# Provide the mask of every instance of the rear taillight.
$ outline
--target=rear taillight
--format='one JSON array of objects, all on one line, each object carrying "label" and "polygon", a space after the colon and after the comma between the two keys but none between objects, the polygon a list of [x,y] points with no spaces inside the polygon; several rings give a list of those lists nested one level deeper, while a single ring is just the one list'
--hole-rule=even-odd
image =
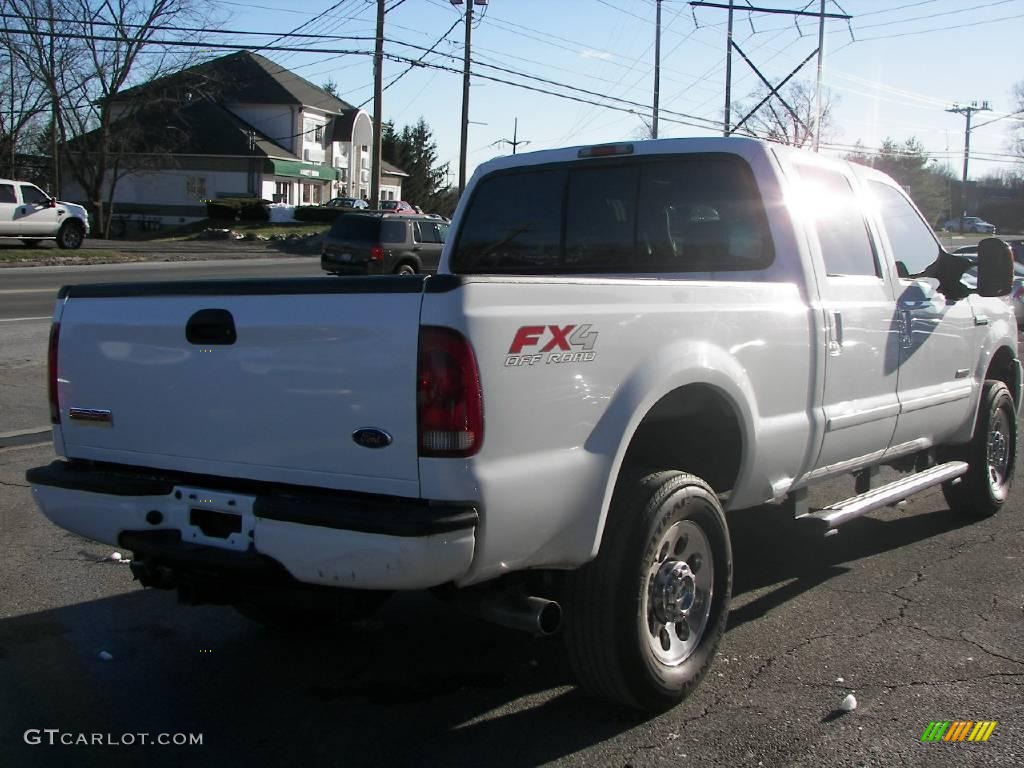
[{"label": "rear taillight", "polygon": [[476,453],[482,444],[483,434],[483,408],[479,372],[473,351],[468,341],[458,332],[449,328],[426,326],[421,329],[419,344],[417,379],[418,443],[420,456],[437,457],[467,457]]},{"label": "rear taillight", "polygon": [[60,329],[60,322],[54,322],[51,327],[48,348],[48,394],[51,420],[51,424],[60,424],[60,413],[58,383],[58,353]]},{"label": "rear taillight", "polygon": [[378,261],[383,260],[384,256],[384,250],[382,246],[377,245],[370,248],[370,259],[374,261]]}]

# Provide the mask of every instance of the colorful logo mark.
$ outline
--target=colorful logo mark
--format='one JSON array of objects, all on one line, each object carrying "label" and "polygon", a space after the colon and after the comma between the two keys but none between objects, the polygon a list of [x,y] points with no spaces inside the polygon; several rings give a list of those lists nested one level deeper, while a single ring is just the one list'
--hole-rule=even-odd
[{"label": "colorful logo mark", "polygon": [[935,742],[939,741],[956,742],[968,741],[973,742],[983,742],[989,739],[998,723],[994,721],[931,721],[919,739],[923,742]]}]

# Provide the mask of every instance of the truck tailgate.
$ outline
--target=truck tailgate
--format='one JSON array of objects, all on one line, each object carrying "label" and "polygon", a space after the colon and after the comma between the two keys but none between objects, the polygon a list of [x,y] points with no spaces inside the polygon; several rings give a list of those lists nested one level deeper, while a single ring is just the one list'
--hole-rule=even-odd
[{"label": "truck tailgate", "polygon": [[[422,278],[387,278],[206,281],[200,283],[76,286],[61,291],[67,300],[60,318],[58,379],[64,453],[70,457],[222,476],[408,496],[419,495],[416,440],[416,364]],[[390,443],[375,431],[376,445],[357,444],[353,433],[367,428],[388,434]]]}]

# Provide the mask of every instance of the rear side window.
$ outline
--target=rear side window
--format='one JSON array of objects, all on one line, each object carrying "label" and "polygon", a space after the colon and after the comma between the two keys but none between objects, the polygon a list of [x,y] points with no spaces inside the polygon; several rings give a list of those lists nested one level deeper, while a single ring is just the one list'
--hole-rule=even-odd
[{"label": "rear side window", "polygon": [[362,242],[379,242],[380,219],[368,216],[340,215],[335,221],[331,228],[329,236],[333,238]]},{"label": "rear side window", "polygon": [[485,179],[477,186],[452,259],[453,271],[463,273],[651,272],[731,271],[763,268],[772,262],[773,250],[761,199],[748,166],[732,156],[695,155],[686,157],[639,159],[624,163],[576,164],[496,175]]},{"label": "rear side window", "polygon": [[904,277],[921,274],[938,258],[940,249],[929,226],[925,223],[909,201],[899,191],[887,184],[871,180],[869,185],[890,244],[899,276]]},{"label": "rear side window", "polygon": [[16,203],[16,200],[14,186],[10,184],[0,184],[0,203]]},{"label": "rear side window", "polygon": [[385,220],[381,222],[380,233],[380,242],[387,244],[400,244],[406,242],[407,222],[398,220]]},{"label": "rear side window", "polygon": [[438,224],[434,222],[421,221],[414,224],[414,231],[417,242],[426,243],[440,244],[444,242],[444,237]]},{"label": "rear side window", "polygon": [[842,276],[880,276],[881,274],[873,244],[868,231],[860,202],[855,195],[848,179],[842,173],[802,164],[798,168],[803,186],[802,193],[805,211],[813,220],[827,274],[831,277]]}]

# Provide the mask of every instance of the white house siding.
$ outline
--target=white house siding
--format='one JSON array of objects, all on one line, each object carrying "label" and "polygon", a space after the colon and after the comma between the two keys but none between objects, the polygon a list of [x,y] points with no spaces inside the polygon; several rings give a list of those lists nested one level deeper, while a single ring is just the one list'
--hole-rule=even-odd
[{"label": "white house siding", "polygon": [[[126,215],[134,218],[159,219],[163,225],[172,225],[206,218],[206,200],[221,197],[246,196],[250,175],[244,171],[223,170],[170,168],[157,172],[144,172],[129,174],[118,181],[113,200],[115,215]],[[62,196],[66,201],[86,202],[86,196],[81,186],[66,176],[62,188]],[[221,160],[221,164],[231,163],[231,160]]]}]

